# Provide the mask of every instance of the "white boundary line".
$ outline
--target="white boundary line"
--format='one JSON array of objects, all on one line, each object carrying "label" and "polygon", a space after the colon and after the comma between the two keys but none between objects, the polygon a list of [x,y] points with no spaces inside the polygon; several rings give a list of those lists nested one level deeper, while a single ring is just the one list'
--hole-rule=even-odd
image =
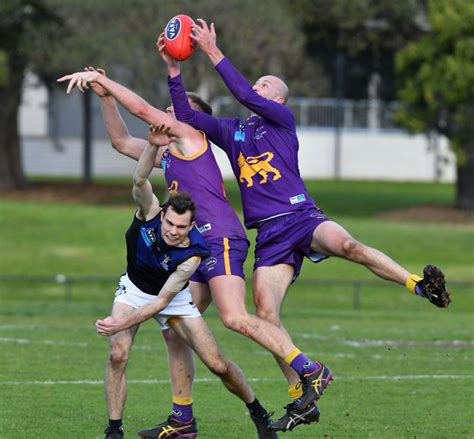
[{"label": "white boundary line", "polygon": [[[470,348],[474,347],[474,340],[412,340],[390,339],[352,339],[328,338],[325,340],[338,344],[349,346],[354,348],[375,347],[422,347],[437,348],[441,347],[446,348]],[[22,344],[55,345],[63,345],[83,347],[88,347],[94,344],[86,342],[68,342],[61,340],[39,340],[23,338],[5,337],[0,337],[0,342]],[[165,348],[164,346],[156,345],[147,345],[136,343],[132,348],[144,350]],[[253,352],[256,354],[268,354],[265,350]],[[238,350],[229,349],[234,352]]]},{"label": "white boundary line", "polygon": [[[474,375],[470,374],[462,375],[444,374],[434,374],[430,375],[426,374],[418,375],[395,375],[391,376],[385,375],[365,376],[337,376],[336,381],[395,381],[427,379],[434,380],[446,379],[449,380],[470,380],[474,379]],[[43,381],[0,381],[0,385],[89,385],[104,385],[103,380],[47,380]],[[169,379],[157,379],[133,380],[128,380],[128,384],[170,384]],[[282,381],[282,378],[249,378],[248,382],[275,382]],[[220,383],[220,380],[216,378],[195,378],[194,383]]]}]

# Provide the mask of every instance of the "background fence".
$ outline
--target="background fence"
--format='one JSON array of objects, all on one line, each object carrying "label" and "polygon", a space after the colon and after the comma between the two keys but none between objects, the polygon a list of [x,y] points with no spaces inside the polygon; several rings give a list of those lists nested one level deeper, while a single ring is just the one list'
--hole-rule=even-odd
[{"label": "background fence", "polygon": [[[69,276],[62,274],[55,275],[38,275],[34,276],[12,275],[0,275],[0,286],[6,287],[10,283],[29,287],[34,289],[35,285],[39,284],[43,287],[47,284],[58,286],[62,286],[64,293],[64,302],[72,302],[74,299],[74,288],[80,285],[98,286],[100,284],[106,284],[109,291],[118,281],[119,276],[103,275],[79,276]],[[352,305],[353,309],[358,310],[362,308],[363,302],[363,295],[364,289],[371,288],[396,288],[401,289],[399,285],[385,281],[376,279],[372,280],[365,280],[349,279],[345,280],[337,279],[323,279],[317,280],[303,279],[299,279],[297,283],[301,286],[312,287],[318,289],[322,289],[328,287],[339,287],[346,290],[346,293],[352,295]],[[474,282],[466,281],[449,281],[449,287],[466,289],[470,293],[474,293]],[[251,287],[251,280],[247,279],[247,290],[250,291]]]}]

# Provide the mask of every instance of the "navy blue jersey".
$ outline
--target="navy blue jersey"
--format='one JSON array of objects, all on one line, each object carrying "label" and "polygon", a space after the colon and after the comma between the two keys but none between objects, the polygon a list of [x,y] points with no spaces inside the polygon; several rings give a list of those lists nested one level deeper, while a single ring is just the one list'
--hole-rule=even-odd
[{"label": "navy blue jersey", "polygon": [[168,246],[161,237],[161,224],[160,213],[149,221],[141,221],[135,215],[131,225],[126,233],[127,255],[127,272],[130,279],[139,289],[148,294],[157,296],[169,277],[177,268],[183,262],[194,256],[204,257],[209,255],[209,248],[199,232],[195,226],[189,231],[190,246],[183,247]]}]

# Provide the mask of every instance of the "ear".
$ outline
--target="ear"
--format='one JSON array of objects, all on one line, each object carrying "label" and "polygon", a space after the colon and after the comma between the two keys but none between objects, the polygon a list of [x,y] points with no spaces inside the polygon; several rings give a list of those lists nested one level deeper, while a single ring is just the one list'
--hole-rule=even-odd
[{"label": "ear", "polygon": [[277,102],[283,105],[285,105],[285,101],[284,97],[280,96],[276,96],[278,97],[274,100]]},{"label": "ear", "polygon": [[190,225],[190,230],[196,225],[195,221],[192,221]]},{"label": "ear", "polygon": [[164,212],[165,211],[161,210],[160,215],[160,220],[163,221],[164,216]]}]

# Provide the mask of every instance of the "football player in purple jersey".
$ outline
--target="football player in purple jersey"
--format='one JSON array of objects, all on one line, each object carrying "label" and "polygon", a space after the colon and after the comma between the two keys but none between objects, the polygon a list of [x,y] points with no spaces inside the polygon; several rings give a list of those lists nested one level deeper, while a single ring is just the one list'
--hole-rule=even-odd
[{"label": "football player in purple jersey", "polygon": [[[287,106],[288,88],[280,78],[272,75],[262,76],[252,87],[217,47],[214,23],[208,24],[199,18],[193,28],[192,36],[214,65],[216,70],[236,99],[252,112],[246,121],[239,118],[221,119],[195,111],[189,106],[181,79],[179,63],[168,56],[162,42],[158,47],[168,66],[170,93],[177,118],[206,133],[210,141],[225,151],[229,159],[240,188],[246,228],[257,228],[253,282],[253,292],[258,315],[281,327],[280,314],[281,305],[290,285],[298,276],[305,255],[316,263],[332,255],[364,265],[379,277],[406,286],[411,293],[426,298],[437,307],[447,307],[451,300],[445,288],[444,274],[436,267],[428,264],[423,271],[423,278],[408,271],[379,250],[370,247],[353,238],[342,226],[326,217],[309,195],[298,169],[298,143],[294,116]],[[277,359],[290,385],[289,391],[295,402],[286,407],[286,414],[270,428],[286,431],[305,421],[304,408],[319,398],[327,382],[325,375],[328,369],[316,361],[316,369],[302,379],[287,362]]]}]

